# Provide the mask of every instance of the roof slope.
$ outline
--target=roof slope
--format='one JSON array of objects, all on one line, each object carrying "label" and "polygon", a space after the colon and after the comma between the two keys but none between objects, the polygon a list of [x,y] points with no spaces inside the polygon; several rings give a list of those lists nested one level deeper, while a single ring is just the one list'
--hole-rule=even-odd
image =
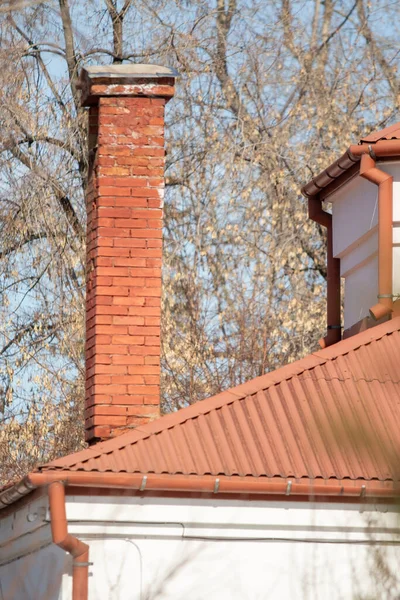
[{"label": "roof slope", "polygon": [[254,380],[157,420],[114,439],[39,467],[38,472],[59,470],[63,471],[234,476],[253,478],[259,477],[344,479],[385,481],[393,479],[393,465],[398,463],[400,444],[400,321],[399,317]]},{"label": "roof slope", "polygon": [[369,135],[360,139],[360,143],[375,143],[381,140],[400,139],[400,122],[398,122],[377,132],[373,132]]}]

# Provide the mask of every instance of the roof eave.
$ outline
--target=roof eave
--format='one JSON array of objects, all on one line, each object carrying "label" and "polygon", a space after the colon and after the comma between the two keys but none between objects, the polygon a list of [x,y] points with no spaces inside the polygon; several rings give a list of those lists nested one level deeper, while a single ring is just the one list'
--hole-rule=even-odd
[{"label": "roof eave", "polygon": [[313,197],[318,195],[340,178],[342,179],[342,186],[349,179],[355,175],[351,167],[359,163],[362,154],[370,154],[374,157],[385,158],[385,157],[400,158],[400,139],[381,139],[375,142],[369,142],[363,141],[357,145],[351,145],[342,156],[313,178],[306,184],[302,187],[301,191],[304,196],[308,198]]},{"label": "roof eave", "polygon": [[46,486],[55,481],[62,482],[66,486],[106,489],[125,490],[136,492],[160,492],[185,493],[216,496],[222,494],[244,495],[253,497],[266,496],[294,496],[309,499],[333,498],[339,500],[344,497],[356,501],[376,499],[393,499],[399,496],[399,490],[393,481],[335,479],[283,478],[225,476],[203,475],[205,476],[173,474],[175,475],[128,473],[110,473],[54,470],[43,473],[31,473],[20,482],[0,494],[0,509],[7,507],[39,487]]}]

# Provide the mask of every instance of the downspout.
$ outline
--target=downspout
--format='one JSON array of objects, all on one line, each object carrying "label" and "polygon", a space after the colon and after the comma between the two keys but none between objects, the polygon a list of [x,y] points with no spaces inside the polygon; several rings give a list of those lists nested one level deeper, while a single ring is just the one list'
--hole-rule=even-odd
[{"label": "downspout", "polygon": [[309,218],[321,225],[327,227],[327,335],[319,340],[320,347],[325,348],[341,340],[341,309],[340,286],[340,260],[333,257],[332,215],[323,210],[320,199],[316,196],[312,196],[308,198],[308,206]]},{"label": "downspout", "polygon": [[393,308],[393,243],[392,239],[393,235],[392,231],[393,215],[393,177],[376,167],[375,154],[371,146],[369,146],[369,154],[363,154],[361,158],[360,175],[378,186],[378,297],[378,303],[369,309],[371,317],[375,320],[379,320],[384,317],[391,315]]},{"label": "downspout", "polygon": [[59,481],[55,481],[49,484],[48,491],[51,520],[51,527],[53,542],[72,556],[73,560],[72,583],[72,600],[88,600],[88,588],[89,546],[70,534],[68,532],[68,526],[66,517],[65,494],[64,484]]}]

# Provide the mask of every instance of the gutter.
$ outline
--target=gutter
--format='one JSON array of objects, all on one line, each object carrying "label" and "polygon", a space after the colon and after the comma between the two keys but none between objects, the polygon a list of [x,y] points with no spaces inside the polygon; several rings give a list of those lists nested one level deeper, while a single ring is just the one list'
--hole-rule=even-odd
[{"label": "gutter", "polygon": [[158,492],[212,494],[244,494],[250,496],[269,495],[315,497],[360,498],[394,498],[398,496],[398,491],[393,481],[360,480],[329,480],[297,479],[266,478],[268,477],[251,478],[204,475],[205,476],[187,475],[159,475],[155,474],[99,472],[71,471],[54,470],[38,473],[31,473],[25,478],[23,486],[16,486],[20,491],[6,497],[7,490],[0,495],[0,503],[4,506],[11,504],[34,488],[56,483],[63,488],[68,486],[85,487],[93,487],[103,489],[123,489],[135,492]]},{"label": "gutter", "polygon": [[54,543],[67,552],[70,553],[73,559],[72,584],[72,600],[88,600],[88,588],[89,546],[70,534],[68,532],[68,525],[66,517],[65,494],[65,489],[63,483],[56,481],[51,482],[48,488],[48,492],[50,508],[52,539]]}]

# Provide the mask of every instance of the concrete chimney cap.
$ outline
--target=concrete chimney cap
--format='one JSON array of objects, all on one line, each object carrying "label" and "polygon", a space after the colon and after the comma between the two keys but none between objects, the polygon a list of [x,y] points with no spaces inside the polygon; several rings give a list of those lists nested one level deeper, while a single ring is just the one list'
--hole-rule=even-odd
[{"label": "concrete chimney cap", "polygon": [[143,78],[160,78],[179,77],[179,73],[173,68],[150,64],[118,64],[104,65],[86,66],[82,69],[87,75],[89,79],[104,78],[114,79]]}]

